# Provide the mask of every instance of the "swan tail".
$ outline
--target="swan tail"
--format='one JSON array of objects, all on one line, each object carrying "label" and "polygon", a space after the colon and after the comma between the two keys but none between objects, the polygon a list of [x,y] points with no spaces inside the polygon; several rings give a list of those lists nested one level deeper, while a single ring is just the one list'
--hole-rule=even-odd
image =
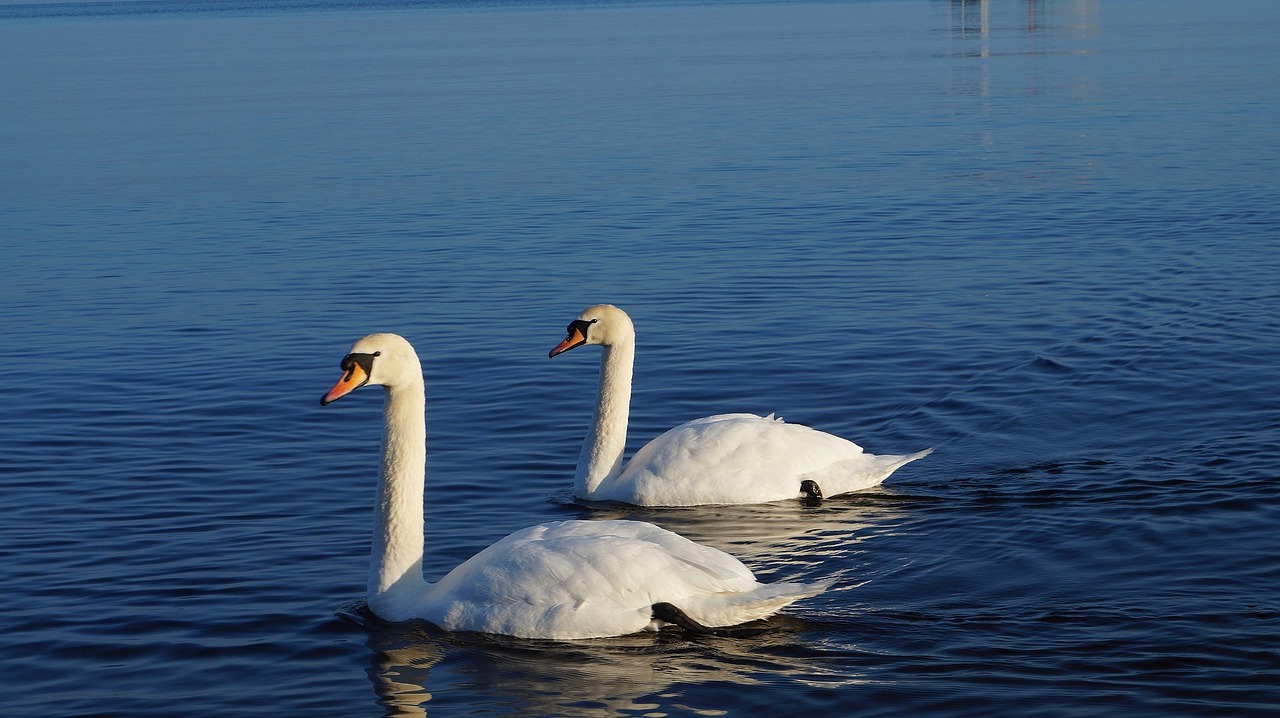
[{"label": "swan tail", "polygon": [[[832,581],[806,582],[783,582],[763,584],[749,592],[711,594],[692,597],[675,602],[686,617],[696,624],[708,628],[717,628],[737,625],[770,617],[791,603],[819,594],[831,586]],[[683,625],[678,621],[668,619],[659,614],[656,603],[654,618],[683,626],[688,630],[698,630]]]},{"label": "swan tail", "polygon": [[878,456],[877,458],[881,464],[890,473],[901,466],[926,456],[934,452],[934,448],[927,448],[927,449],[904,455],[894,455]]},{"label": "swan tail", "polygon": [[796,486],[798,496],[804,494],[815,498],[815,489],[825,498],[878,486],[901,466],[931,454],[935,449],[929,448],[924,450],[904,455],[881,455],[863,454],[854,458],[836,462],[821,469],[801,475]]}]

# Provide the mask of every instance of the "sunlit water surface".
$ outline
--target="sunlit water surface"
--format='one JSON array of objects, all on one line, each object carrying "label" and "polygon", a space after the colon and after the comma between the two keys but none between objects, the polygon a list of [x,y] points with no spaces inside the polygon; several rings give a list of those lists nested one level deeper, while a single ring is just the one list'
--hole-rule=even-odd
[{"label": "sunlit water surface", "polygon": [[[0,311],[6,409],[0,419],[0,712],[7,716],[1010,715],[1274,715],[1280,702],[1280,375],[1279,8],[1269,0],[668,4],[379,3],[363,8],[320,2],[0,4]],[[764,578],[841,576],[838,586],[742,637],[646,635],[566,645],[442,634],[428,626],[379,625],[362,607],[380,427],[377,391],[319,407],[350,342],[371,330],[403,333],[424,355],[428,397],[427,575],[432,578],[513,529],[555,518],[641,517],[739,555]],[[936,447],[880,489],[823,503],[675,510],[592,509],[547,500],[568,486],[594,397],[598,350],[545,358],[577,311],[604,300],[629,309],[640,331],[631,449],[679,421],[721,411],[777,412],[887,454]]]}]

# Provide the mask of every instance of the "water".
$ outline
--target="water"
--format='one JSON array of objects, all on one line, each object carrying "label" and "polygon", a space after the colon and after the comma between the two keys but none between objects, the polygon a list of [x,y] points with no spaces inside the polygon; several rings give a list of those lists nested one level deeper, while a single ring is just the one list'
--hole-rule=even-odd
[{"label": "water", "polygon": [[[1280,484],[1275,456],[1280,432],[1280,237],[1279,12],[1269,0],[971,2],[900,1],[810,4],[306,3],[103,3],[0,5],[0,302],[7,410],[0,419],[0,712],[12,716],[468,715],[1266,715],[1280,705]],[[427,575],[432,578],[513,529],[555,518],[641,517],[739,555],[764,578],[843,576],[838,589],[799,604],[754,634],[727,639],[645,635],[565,645],[463,636],[371,622],[361,608],[380,426],[376,392],[318,407],[353,339],[385,329],[409,336],[424,357],[428,397]],[[723,411],[775,412],[890,453],[937,447],[880,489],[827,502],[687,510],[592,510],[546,500],[568,484],[591,409],[599,355],[587,350],[545,359],[577,311],[602,300],[626,307],[640,331],[630,447],[685,419]]]}]

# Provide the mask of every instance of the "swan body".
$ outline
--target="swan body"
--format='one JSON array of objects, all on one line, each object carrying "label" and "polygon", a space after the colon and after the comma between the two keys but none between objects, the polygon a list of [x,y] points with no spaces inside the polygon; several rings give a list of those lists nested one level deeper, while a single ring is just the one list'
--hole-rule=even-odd
[{"label": "swan body", "polygon": [[679,506],[762,503],[806,496],[823,498],[868,488],[879,484],[899,467],[933,452],[929,449],[906,455],[871,455],[849,440],[776,418],[743,413],[717,415],[687,422],[665,432],[641,448],[624,466],[622,459],[626,439],[635,339],[633,324],[624,311],[611,305],[597,305],[584,310],[568,327],[568,336],[549,353],[552,357],[586,343],[604,346],[597,408],[579,458],[574,493],[581,499],[615,501],[644,506]]},{"label": "swan body", "polygon": [[483,632],[528,638],[568,640],[623,635],[675,623],[694,630],[728,626],[764,618],[795,601],[822,592],[828,584],[787,582],[763,584],[736,558],[648,523],[635,521],[564,521],[532,526],[507,536],[456,567],[436,583],[427,583],[422,574],[425,462],[425,398],[420,363],[411,345],[396,334],[373,334],[358,340],[342,362],[343,377],[321,401],[326,405],[366,384],[382,385],[386,392],[381,470],[367,600],[372,613],[387,621],[426,620],[446,630]]}]

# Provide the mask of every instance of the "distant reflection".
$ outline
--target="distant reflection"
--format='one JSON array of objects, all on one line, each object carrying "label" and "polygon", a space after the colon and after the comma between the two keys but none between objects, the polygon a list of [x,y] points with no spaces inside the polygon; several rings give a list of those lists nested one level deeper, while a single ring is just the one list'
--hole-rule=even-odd
[{"label": "distant reflection", "polygon": [[[797,619],[784,617],[759,623],[739,637],[692,638],[675,631],[587,641],[561,642],[535,641],[471,634],[447,634],[425,623],[410,626],[367,623],[371,678],[380,705],[391,718],[421,718],[431,712],[433,701],[441,705],[465,705],[481,694],[485,703],[510,706],[517,715],[587,716],[632,715],[668,707],[710,715],[723,715],[723,706],[692,706],[690,697],[682,694],[681,685],[708,683],[747,685],[789,679],[802,684],[831,688],[862,681],[858,678],[834,673],[820,648],[795,645],[795,634],[809,625]],[[442,674],[434,682],[431,673]]]},{"label": "distant reflection", "polygon": [[[971,56],[988,57],[989,47],[986,41],[989,34],[989,0],[951,0],[950,25],[948,29],[953,40],[961,41],[959,47],[953,47],[952,56]],[[970,40],[977,41],[971,44]]]},{"label": "distant reflection", "polygon": [[[997,16],[993,18],[990,0],[950,0],[947,31],[952,40],[951,56],[988,58],[994,54],[1043,54],[1053,52],[1076,53],[1093,49],[1075,47],[1049,48],[1039,42],[1046,39],[1091,38],[1097,35],[1099,13],[1098,0],[1026,0],[1021,4],[1001,3],[996,5]],[[998,51],[993,50],[993,42],[1010,40],[1018,37],[1025,38],[1031,45],[1002,45]]]}]

